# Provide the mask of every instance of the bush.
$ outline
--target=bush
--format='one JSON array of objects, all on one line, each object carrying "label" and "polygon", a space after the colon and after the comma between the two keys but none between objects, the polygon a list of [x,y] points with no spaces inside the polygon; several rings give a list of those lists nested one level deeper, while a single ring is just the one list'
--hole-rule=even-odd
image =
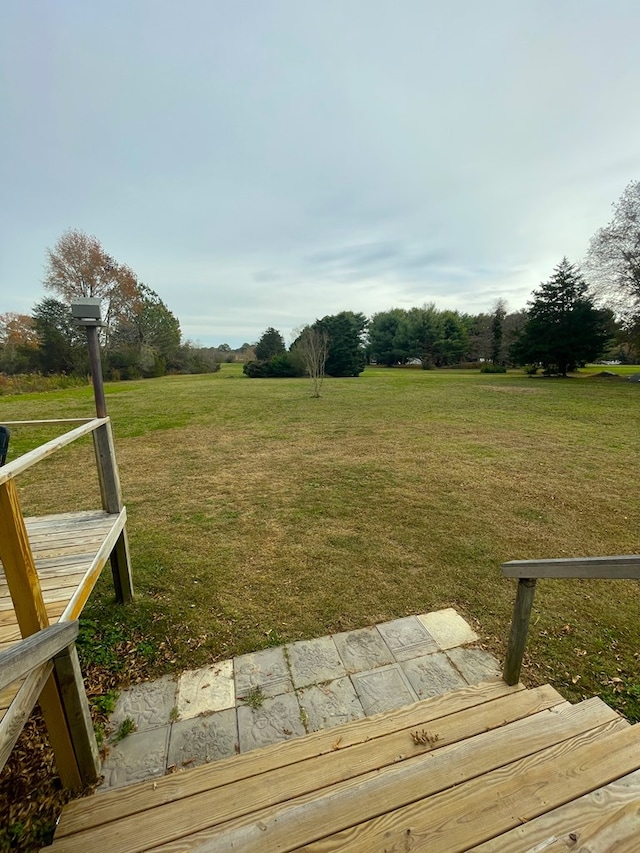
[{"label": "bush", "polygon": [[523,368],[526,374],[531,376],[537,374],[539,368],[538,365],[525,365],[524,368]]},{"label": "bush", "polygon": [[477,369],[482,367],[482,363],[478,361],[472,361],[468,362],[461,362],[453,364],[447,365],[442,365],[440,369],[449,369],[472,370]]},{"label": "bush", "polygon": [[287,378],[298,377],[304,375],[304,370],[297,359],[292,358],[291,354],[286,352],[277,354],[270,359],[261,361],[257,360],[247,362],[243,367],[243,373],[250,378]]},{"label": "bush", "polygon": [[64,374],[53,374],[45,376],[38,373],[9,375],[0,373],[0,396],[56,390],[88,385],[90,381],[89,377],[72,376]]},{"label": "bush", "polygon": [[491,363],[486,363],[481,366],[480,371],[481,373],[492,374],[499,374],[507,372],[507,368],[502,365]]}]

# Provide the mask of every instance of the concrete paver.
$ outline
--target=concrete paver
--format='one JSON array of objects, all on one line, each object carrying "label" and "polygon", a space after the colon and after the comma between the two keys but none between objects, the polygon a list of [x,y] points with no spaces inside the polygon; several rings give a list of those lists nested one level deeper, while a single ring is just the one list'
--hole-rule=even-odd
[{"label": "concrete paver", "polygon": [[166,725],[141,732],[134,732],[118,743],[112,745],[101,771],[104,777],[103,789],[107,787],[119,787],[146,779],[164,775],[166,770],[167,746],[170,726]]},{"label": "concrete paver", "polygon": [[300,708],[296,697],[292,694],[283,694],[275,697],[264,699],[261,705],[256,708],[245,705],[240,705],[237,710],[239,740],[241,752],[290,739],[295,736],[305,734],[305,728],[301,719]]},{"label": "concrete paver", "polygon": [[499,663],[485,650],[467,647],[479,638],[457,612],[450,608],[433,613],[408,617],[362,629],[262,650],[194,671],[184,672],[178,680],[168,677],[134,686],[120,695],[111,721],[114,731],[129,717],[137,730],[118,743],[112,742],[104,765],[102,790],[165,774],[167,767],[178,770],[291,738],[369,715],[405,706],[421,699],[500,675]]},{"label": "concrete paver", "polygon": [[172,677],[166,676],[159,679],[138,684],[121,693],[117,701],[111,720],[113,727],[117,730],[126,719],[131,719],[135,725],[135,729],[139,732],[165,725],[169,723],[176,703],[177,683]]},{"label": "concrete paver", "polygon": [[254,689],[259,688],[264,696],[268,697],[293,691],[293,685],[285,657],[283,647],[272,647],[253,653],[245,654],[234,659],[234,665],[236,696],[236,700],[242,699]]},{"label": "concrete paver", "polygon": [[369,715],[391,710],[416,702],[418,698],[399,665],[394,664],[364,673],[352,674],[351,678],[365,713]]},{"label": "concrete paver", "polygon": [[444,653],[435,653],[406,661],[400,665],[419,699],[423,699],[455,690],[465,686],[466,682],[452,665]]},{"label": "concrete paver", "polygon": [[418,656],[438,651],[438,645],[426,628],[415,616],[411,616],[385,623],[377,626],[381,635],[397,661],[403,661]]},{"label": "concrete paver", "polygon": [[226,660],[209,667],[183,672],[178,682],[177,705],[178,719],[190,719],[203,714],[235,707],[235,692],[233,676],[233,660]]},{"label": "concrete paver", "polygon": [[316,731],[362,718],[365,714],[352,683],[348,676],[321,685],[313,685],[299,691],[298,698],[309,731]]},{"label": "concrete paver", "polygon": [[167,763],[168,767],[174,766],[179,769],[190,766],[194,766],[234,755],[239,749],[236,710],[231,708],[200,717],[178,721],[172,725],[169,739]]},{"label": "concrete paver", "polygon": [[375,626],[362,629],[340,633],[333,636],[334,640],[347,672],[349,673],[372,669],[381,666],[391,664],[395,662],[392,654]]},{"label": "concrete paver", "polygon": [[327,681],[346,675],[346,671],[343,665],[332,637],[328,636],[321,638],[297,642],[286,647],[294,686],[298,688],[307,686],[311,684]]},{"label": "concrete paver", "polygon": [[500,667],[493,655],[481,649],[465,648],[458,647],[447,651],[447,655],[464,677],[469,684],[477,683],[501,675]]},{"label": "concrete paver", "polygon": [[429,632],[439,646],[443,650],[475,642],[479,639],[477,635],[463,618],[452,608],[421,615],[416,617]]}]

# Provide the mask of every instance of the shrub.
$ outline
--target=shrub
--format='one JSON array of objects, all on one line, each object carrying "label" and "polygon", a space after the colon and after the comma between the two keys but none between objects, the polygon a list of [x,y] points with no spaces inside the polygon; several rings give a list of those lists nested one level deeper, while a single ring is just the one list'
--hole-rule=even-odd
[{"label": "shrub", "polygon": [[481,366],[480,371],[481,373],[492,374],[507,373],[507,368],[502,365],[491,363],[486,363]]}]

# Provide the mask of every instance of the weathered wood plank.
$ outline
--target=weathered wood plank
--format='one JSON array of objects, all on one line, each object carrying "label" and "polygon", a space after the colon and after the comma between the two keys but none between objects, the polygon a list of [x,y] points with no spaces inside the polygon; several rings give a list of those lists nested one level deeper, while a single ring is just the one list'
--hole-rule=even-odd
[{"label": "weathered wood plank", "polygon": [[[571,738],[612,724],[613,713],[600,702],[585,706],[568,707],[566,713],[541,712],[485,733],[478,733],[453,745],[447,745],[426,755],[386,766],[384,770],[356,775],[323,790],[298,796],[293,788],[291,798],[270,808],[248,807],[244,816],[221,825],[181,839],[177,845],[168,844],[150,848],[156,853],[174,853],[179,847],[211,853],[235,849],[248,853],[259,853],[263,850],[289,851],[352,827],[356,823],[367,822],[385,813],[437,794],[483,774]],[[480,732],[483,726],[480,721],[475,731]],[[359,850],[369,850],[364,844]]]},{"label": "weathered wood plank", "polygon": [[[397,710],[376,715],[341,726],[338,733],[336,729],[323,730],[300,738],[255,750],[181,773],[128,786],[126,803],[118,790],[106,791],[98,797],[69,803],[63,811],[56,834],[60,838],[82,829],[107,823],[128,814],[132,815],[160,805],[178,800],[298,763],[310,758],[335,752],[336,739],[341,738],[339,749],[351,753],[351,748],[367,742],[373,751],[379,738],[401,730],[420,729],[431,725],[435,721],[472,708],[479,709],[502,698],[525,692],[521,685],[509,688],[501,679],[478,685],[470,686],[450,694],[435,697]],[[549,695],[559,703],[564,700],[556,693]]]},{"label": "weathered wood plank", "polygon": [[54,524],[66,525],[75,521],[83,523],[87,523],[94,519],[99,521],[103,519],[105,515],[105,511],[101,509],[94,509],[51,514],[40,516],[31,516],[25,517],[25,523],[29,532],[38,528],[43,527],[47,528]]},{"label": "weathered wood plank", "polygon": [[[487,753],[494,754],[502,764],[509,753],[496,750],[495,745],[485,748],[479,760],[460,762],[464,769],[453,770],[452,756],[447,747],[488,728],[493,735],[503,735],[505,724],[518,719],[525,727],[517,738],[520,750],[530,751],[556,741],[560,714],[553,715],[547,710],[539,712],[535,721],[526,715],[549,702],[555,702],[555,691],[542,691],[535,696],[523,692],[483,706],[448,716],[437,721],[438,739],[431,754],[431,747],[416,747],[409,731],[393,732],[374,742],[366,742],[345,750],[339,750],[210,791],[144,813],[144,839],[140,831],[140,818],[134,815],[103,826],[100,835],[103,850],[120,850],[124,853],[145,850],[199,830],[205,834],[213,826],[241,818],[240,827],[269,824],[265,809],[274,805],[279,815],[272,823],[283,826],[278,804],[303,796],[308,803],[323,797],[321,790],[329,788],[328,799],[343,798],[347,790],[359,791],[368,781],[372,786],[362,798],[370,806],[379,780],[393,778],[393,793],[387,789],[379,794],[378,804],[389,801],[389,796],[399,796],[401,805],[412,796],[419,778],[446,785],[434,769],[441,766],[444,774],[454,772],[456,782],[482,765]],[[575,721],[573,732],[614,717],[613,712],[600,702],[562,721],[560,728],[565,730]],[[283,838],[261,829],[257,831],[259,849],[281,849]],[[225,849],[248,850],[246,834],[228,835],[225,823]],[[301,835],[292,827],[305,824],[303,809],[287,825],[286,838],[301,839],[309,828],[307,823]],[[325,800],[314,814],[322,832],[327,832]],[[76,851],[89,844],[90,837],[81,833],[65,851]],[[409,777],[405,785],[398,785],[397,770],[400,761]],[[352,814],[353,801],[348,801],[341,814]],[[436,752],[446,754],[445,758],[436,761]],[[429,773],[425,773],[424,762],[429,759]],[[491,739],[485,732],[485,745]],[[332,730],[337,739],[339,728]]]},{"label": "weathered wood plank", "polygon": [[16,485],[12,479],[0,484],[0,554],[7,583],[12,599],[17,621],[23,637],[35,633],[49,624],[29,541],[21,510]]},{"label": "weathered wood plank", "polygon": [[588,558],[568,558],[537,560],[517,560],[503,563],[501,567],[504,576],[516,578],[571,578],[594,579],[640,579],[640,555],[622,555]]},{"label": "weathered wood plank", "polygon": [[35,464],[52,455],[62,448],[93,431],[103,424],[108,422],[108,418],[97,419],[96,418],[30,451],[0,468],[0,484],[4,483],[26,470]]},{"label": "weathered wood plank", "polygon": [[60,621],[72,620],[78,617],[104,566],[115,546],[126,523],[126,508],[123,508],[117,517],[109,534],[104,540],[84,578],[77,588],[60,618]]},{"label": "weathered wood plank", "polygon": [[[94,432],[94,446],[98,470],[103,510],[112,513],[117,513],[123,510],[123,506],[120,481],[116,458],[111,423],[107,421]],[[114,586],[117,600],[124,603],[130,602],[133,598],[133,589],[130,556],[126,528],[123,527],[121,534],[118,538],[110,556]]]},{"label": "weathered wood plank", "polygon": [[527,638],[532,607],[536,588],[536,579],[522,578],[518,582],[517,593],[513,612],[509,639],[503,674],[505,682],[512,685],[519,681]]},{"label": "weathered wood plank", "polygon": [[0,769],[4,766],[39,696],[44,685],[50,676],[53,668],[53,662],[47,661],[32,672],[27,677],[14,696],[10,705],[0,721]]},{"label": "weathered wood plank", "polygon": [[[555,809],[475,847],[468,853],[520,853],[531,850],[553,838],[562,836],[571,831],[576,833],[580,841],[586,829],[605,816],[630,803],[636,803],[640,795],[640,769],[622,777],[583,796]],[[547,848],[541,848],[541,853],[547,853]]]},{"label": "weathered wood plank", "polygon": [[95,419],[93,418],[72,418],[52,419],[30,420],[2,421],[3,425],[12,426],[24,425],[28,426],[35,425],[52,425],[66,423],[89,423]]},{"label": "weathered wood plank", "polygon": [[[489,838],[496,836],[635,770],[640,766],[640,730],[632,726],[604,737],[604,729],[593,730],[431,797],[416,802],[297,849],[317,853],[328,853],[366,850],[375,853],[400,847],[410,839],[416,849],[421,846],[433,853],[459,853]],[[202,848],[197,853],[205,853],[206,847]]]},{"label": "weathered wood plank", "polygon": [[25,678],[29,672],[39,666],[70,645],[78,635],[78,621],[53,625],[25,639],[19,644],[0,654],[0,690],[17,680]]},{"label": "weathered wood plank", "polygon": [[99,778],[100,760],[78,657],[75,645],[70,645],[54,658],[54,670],[59,689],[81,781],[85,785],[95,782]]}]

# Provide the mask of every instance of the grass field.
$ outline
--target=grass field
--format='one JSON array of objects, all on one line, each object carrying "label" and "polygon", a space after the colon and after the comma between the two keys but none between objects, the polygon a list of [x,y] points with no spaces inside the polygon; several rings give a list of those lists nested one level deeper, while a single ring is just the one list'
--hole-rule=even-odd
[{"label": "grass field", "polygon": [[[224,365],[220,373],[107,385],[107,404],[113,421],[123,489],[127,506],[137,601],[128,610],[113,606],[109,572],[105,572],[84,613],[83,648],[85,659],[112,671],[117,679],[182,669],[289,640],[307,638],[453,605],[476,625],[486,645],[503,656],[516,584],[501,578],[499,563],[510,559],[640,552],[640,384],[589,377],[561,380],[447,371],[368,369],[357,379],[326,379],[322,399],[312,399],[307,380],[247,380],[238,365]],[[571,699],[598,693],[633,719],[640,719],[638,584],[634,582],[539,582],[524,679],[551,682]],[[89,508],[99,503],[90,439],[66,449],[19,480],[25,513]],[[86,415],[92,413],[92,394],[87,388],[8,398],[0,402],[0,419]],[[54,434],[53,428],[14,428],[12,451],[14,456]]]}]

